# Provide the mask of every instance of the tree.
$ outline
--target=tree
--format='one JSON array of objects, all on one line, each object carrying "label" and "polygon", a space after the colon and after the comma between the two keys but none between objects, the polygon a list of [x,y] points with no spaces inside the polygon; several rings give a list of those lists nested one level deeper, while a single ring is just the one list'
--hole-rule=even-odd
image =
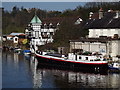
[{"label": "tree", "polygon": [[15,16],[19,11],[19,7],[18,9],[15,5],[12,10],[12,13],[11,13],[14,18]]},{"label": "tree", "polygon": [[83,37],[87,35],[89,33],[86,31],[82,31],[82,27],[80,25],[76,25],[73,23],[75,23],[73,19],[70,17],[66,19],[64,19],[64,20],[60,25],[59,29],[55,34],[53,38],[54,38],[54,45],[58,47],[61,46],[68,46],[69,44],[69,40],[71,40],[74,39],[72,40],[79,39],[81,37]]}]

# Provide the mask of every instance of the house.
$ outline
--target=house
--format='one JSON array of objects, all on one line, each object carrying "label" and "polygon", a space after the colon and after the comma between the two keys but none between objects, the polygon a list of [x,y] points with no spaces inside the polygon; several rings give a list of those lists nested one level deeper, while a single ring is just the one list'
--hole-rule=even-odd
[{"label": "house", "polygon": [[105,36],[114,38],[112,37],[117,36],[119,37],[120,33],[120,11],[118,11],[108,10],[107,12],[103,12],[103,11],[101,8],[98,13],[93,13],[92,15],[90,12],[90,17],[89,19],[84,26],[85,28],[89,29],[89,36],[87,37],[91,38],[92,37],[97,38],[101,36]]},{"label": "house", "polygon": [[110,56],[114,58],[117,56],[120,56],[120,47],[119,49],[120,45],[120,39],[105,38],[104,39],[102,38],[81,38],[78,40],[71,40],[70,43],[70,52],[75,52],[73,53],[81,52],[82,49],[82,52],[88,51],[89,52],[98,52],[105,56]]},{"label": "house", "polygon": [[79,52],[83,51],[98,52],[102,54],[107,56],[111,56],[113,59],[114,60],[118,60],[117,56],[118,57],[120,57],[120,12],[118,11],[109,10],[106,12],[104,12],[101,8],[98,13],[96,13],[90,12],[89,18],[85,23],[83,27],[89,30],[89,34],[87,38],[81,38],[77,40],[70,40],[70,52]]},{"label": "house", "polygon": [[30,44],[31,48],[30,48],[33,53],[36,49],[37,50],[38,47],[36,46],[39,46],[44,45],[48,43],[52,43],[53,41],[53,35],[55,34],[55,30],[56,32],[58,25],[59,27],[59,22],[55,24],[51,23],[47,23],[49,22],[45,23],[45,21],[43,24],[42,22],[36,14],[26,28],[25,33],[30,40]]},{"label": "house", "polygon": [[13,41],[13,43],[19,44],[17,43],[22,43],[23,40],[26,39],[26,35],[23,33],[12,33],[6,36],[7,40],[9,40]]}]

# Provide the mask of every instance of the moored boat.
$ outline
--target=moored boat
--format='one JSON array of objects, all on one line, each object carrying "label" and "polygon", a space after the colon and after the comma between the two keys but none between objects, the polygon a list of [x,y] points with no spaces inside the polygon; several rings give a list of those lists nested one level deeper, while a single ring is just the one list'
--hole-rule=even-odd
[{"label": "moored boat", "polygon": [[31,53],[31,51],[29,50],[23,50],[23,54],[26,55],[30,55]]},{"label": "moored boat", "polygon": [[21,51],[21,49],[17,47],[15,48],[14,49],[15,54],[16,53],[20,53]]},{"label": "moored boat", "polygon": [[104,59],[102,55],[92,55],[94,54],[88,55],[81,55],[83,54],[79,55],[79,54],[68,53],[68,56],[63,55],[59,54],[55,54],[46,52],[36,52],[35,55],[36,53],[36,57],[39,63],[46,63],[57,66],[67,68],[73,68],[83,70],[89,70],[101,72],[102,71],[107,71],[108,69],[108,61]]},{"label": "moored boat", "polygon": [[119,62],[115,62],[109,65],[109,70],[113,72],[117,72],[115,71],[120,72],[120,63]]}]

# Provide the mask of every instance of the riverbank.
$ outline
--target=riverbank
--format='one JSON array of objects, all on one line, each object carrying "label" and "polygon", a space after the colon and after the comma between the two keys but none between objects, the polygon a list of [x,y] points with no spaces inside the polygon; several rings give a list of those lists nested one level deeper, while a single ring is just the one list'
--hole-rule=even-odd
[{"label": "riverbank", "polygon": [[27,50],[25,49],[29,50],[29,45],[27,44],[22,44],[18,43],[18,44],[13,43],[13,41],[7,40],[8,41],[4,41],[3,40],[2,45],[3,50],[10,50],[16,48],[16,47],[21,49],[22,50]]}]

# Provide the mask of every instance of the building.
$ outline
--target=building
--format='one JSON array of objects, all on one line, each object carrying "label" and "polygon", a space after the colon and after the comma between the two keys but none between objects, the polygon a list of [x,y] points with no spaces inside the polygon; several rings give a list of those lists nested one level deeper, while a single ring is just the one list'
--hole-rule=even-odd
[{"label": "building", "polygon": [[90,11],[90,17],[89,19],[84,26],[85,28],[89,29],[89,36],[87,37],[92,38],[94,38],[92,37],[97,38],[101,36],[105,36],[114,38],[112,37],[117,36],[119,37],[120,33],[120,11],[118,11],[108,10],[107,12],[103,12],[103,11],[101,8],[98,13],[91,13]]},{"label": "building", "polygon": [[120,47],[119,49],[120,45],[120,39],[104,38],[105,39],[101,38],[82,38],[78,40],[71,40],[70,43],[70,52],[75,52],[75,53],[83,51],[82,52],[88,51],[89,52],[96,52],[100,53],[105,56],[109,56],[110,54],[111,57],[115,57],[120,56]]},{"label": "building", "polygon": [[[11,43],[16,44],[23,44],[23,42],[26,38],[26,35],[23,33],[12,33],[8,35],[3,35],[3,41],[11,41]],[[27,43],[27,42],[26,41],[26,43]]]},{"label": "building", "polygon": [[100,53],[104,55],[111,56],[114,60],[118,57],[120,57],[120,48],[119,50],[120,46],[120,12],[118,11],[109,10],[106,12],[104,12],[101,8],[98,13],[96,13],[90,12],[89,18],[85,23],[83,27],[89,30],[89,34],[87,38],[81,38],[78,40],[70,40],[70,52],[78,52],[85,51],[96,52]]},{"label": "building", "polygon": [[51,24],[53,23],[48,23],[48,24],[44,22],[43,24],[42,22],[36,14],[28,25],[25,31],[25,33],[30,40],[30,47],[31,45],[30,49],[34,54],[34,50],[35,51],[39,48],[36,46],[39,46],[44,45],[48,43],[52,43],[53,41],[53,35],[54,35],[56,31],[58,26],[60,25],[59,22],[55,25]]}]

